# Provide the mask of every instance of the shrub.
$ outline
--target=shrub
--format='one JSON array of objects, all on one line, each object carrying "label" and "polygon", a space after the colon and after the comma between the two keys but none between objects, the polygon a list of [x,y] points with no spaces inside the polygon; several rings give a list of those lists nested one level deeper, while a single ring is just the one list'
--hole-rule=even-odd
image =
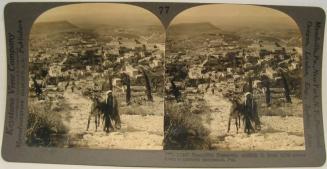
[{"label": "shrub", "polygon": [[54,146],[55,142],[52,138],[53,135],[61,135],[66,133],[67,131],[66,127],[63,124],[60,118],[59,114],[54,111],[51,111],[51,102],[45,101],[37,101],[39,102],[29,103],[29,108],[27,128],[26,135],[26,143],[31,146]]},{"label": "shrub", "polygon": [[[210,149],[211,145],[209,137],[209,130],[203,126],[200,114],[196,114],[192,113],[192,107],[190,103],[184,103],[167,102],[165,105],[164,130],[165,128],[164,143],[164,149],[176,150],[191,149],[195,150],[196,149]],[[193,110],[193,112],[199,112],[194,110]]]}]

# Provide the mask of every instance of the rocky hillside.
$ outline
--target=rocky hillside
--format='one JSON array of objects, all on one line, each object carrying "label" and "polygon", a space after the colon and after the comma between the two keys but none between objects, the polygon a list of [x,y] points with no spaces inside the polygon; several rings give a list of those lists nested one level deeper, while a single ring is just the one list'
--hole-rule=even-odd
[{"label": "rocky hillside", "polygon": [[50,33],[63,32],[70,31],[78,29],[78,27],[71,23],[67,21],[56,21],[52,22],[43,22],[35,23],[32,28],[31,33],[33,34],[46,33]]}]

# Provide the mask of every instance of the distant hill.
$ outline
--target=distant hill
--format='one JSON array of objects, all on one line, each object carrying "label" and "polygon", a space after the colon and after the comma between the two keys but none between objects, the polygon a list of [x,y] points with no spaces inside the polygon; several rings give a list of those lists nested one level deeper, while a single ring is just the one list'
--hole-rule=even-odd
[{"label": "distant hill", "polygon": [[180,34],[187,35],[193,35],[207,33],[219,33],[223,31],[214,25],[208,22],[202,22],[200,23],[183,23],[172,25],[168,28],[168,33],[172,35],[176,35]]},{"label": "distant hill", "polygon": [[[141,25],[127,26],[121,25],[123,26],[115,25],[99,25],[97,28],[93,29],[97,34],[101,36],[103,35],[110,36],[110,35],[119,37],[123,38],[136,39],[142,38],[142,36],[149,38],[148,40],[152,42],[159,42],[164,41],[165,30],[164,29],[161,25]],[[155,35],[157,36],[149,37],[151,35]]]},{"label": "distant hill", "polygon": [[50,33],[63,32],[75,30],[79,29],[80,28],[67,21],[55,21],[53,22],[42,22],[36,23],[32,26],[32,30],[31,32],[32,34],[41,33]]}]

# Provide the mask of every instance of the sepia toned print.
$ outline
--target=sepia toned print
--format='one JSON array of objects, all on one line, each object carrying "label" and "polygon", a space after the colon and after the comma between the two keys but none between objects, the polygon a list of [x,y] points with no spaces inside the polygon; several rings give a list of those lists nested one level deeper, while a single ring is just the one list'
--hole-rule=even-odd
[{"label": "sepia toned print", "polygon": [[305,150],[303,122],[302,85],[302,39],[300,31],[295,22],[287,15],[279,11],[264,7],[241,5],[216,4],[193,7],[182,12],[171,22],[167,32],[165,63],[165,115],[164,128],[165,132],[164,149],[172,149],[227,150]]},{"label": "sepia toned print", "polygon": [[130,5],[103,3],[88,3],[68,5],[54,8],[47,11],[37,18],[31,30],[29,44],[29,91],[28,106],[29,110],[26,137],[26,143],[30,146],[80,147],[118,149],[162,149],[163,132],[164,92],[164,50],[165,32],[160,22],[153,14],[142,8]]},{"label": "sepia toned print", "polygon": [[65,147],[81,147],[115,149],[160,149],[209,150],[304,150],[303,108],[302,99],[302,37],[296,23],[287,15],[271,8],[245,5],[230,5],[224,4],[204,5],[187,9],[176,16],[165,31],[158,18],[147,10],[132,5],[108,3],[87,3],[81,4],[67,5],[51,9],[40,15],[34,23],[30,33],[29,46],[29,77],[28,122],[26,134],[26,142],[28,146]]}]

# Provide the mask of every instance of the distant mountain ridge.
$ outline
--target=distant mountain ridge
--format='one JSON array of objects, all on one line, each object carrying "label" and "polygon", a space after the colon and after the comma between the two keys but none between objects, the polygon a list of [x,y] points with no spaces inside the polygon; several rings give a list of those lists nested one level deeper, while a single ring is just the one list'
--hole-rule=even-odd
[{"label": "distant mountain ridge", "polygon": [[205,33],[217,33],[222,32],[222,30],[214,25],[208,22],[201,22],[199,23],[181,23],[173,25],[172,25],[168,28],[168,32],[173,34],[177,34],[182,33],[180,34],[196,33],[200,33],[198,34]]},{"label": "distant mountain ridge", "polygon": [[32,28],[32,33],[43,33],[58,32],[62,32],[74,30],[79,29],[77,26],[67,21],[55,21],[51,22],[43,22],[35,23]]}]

